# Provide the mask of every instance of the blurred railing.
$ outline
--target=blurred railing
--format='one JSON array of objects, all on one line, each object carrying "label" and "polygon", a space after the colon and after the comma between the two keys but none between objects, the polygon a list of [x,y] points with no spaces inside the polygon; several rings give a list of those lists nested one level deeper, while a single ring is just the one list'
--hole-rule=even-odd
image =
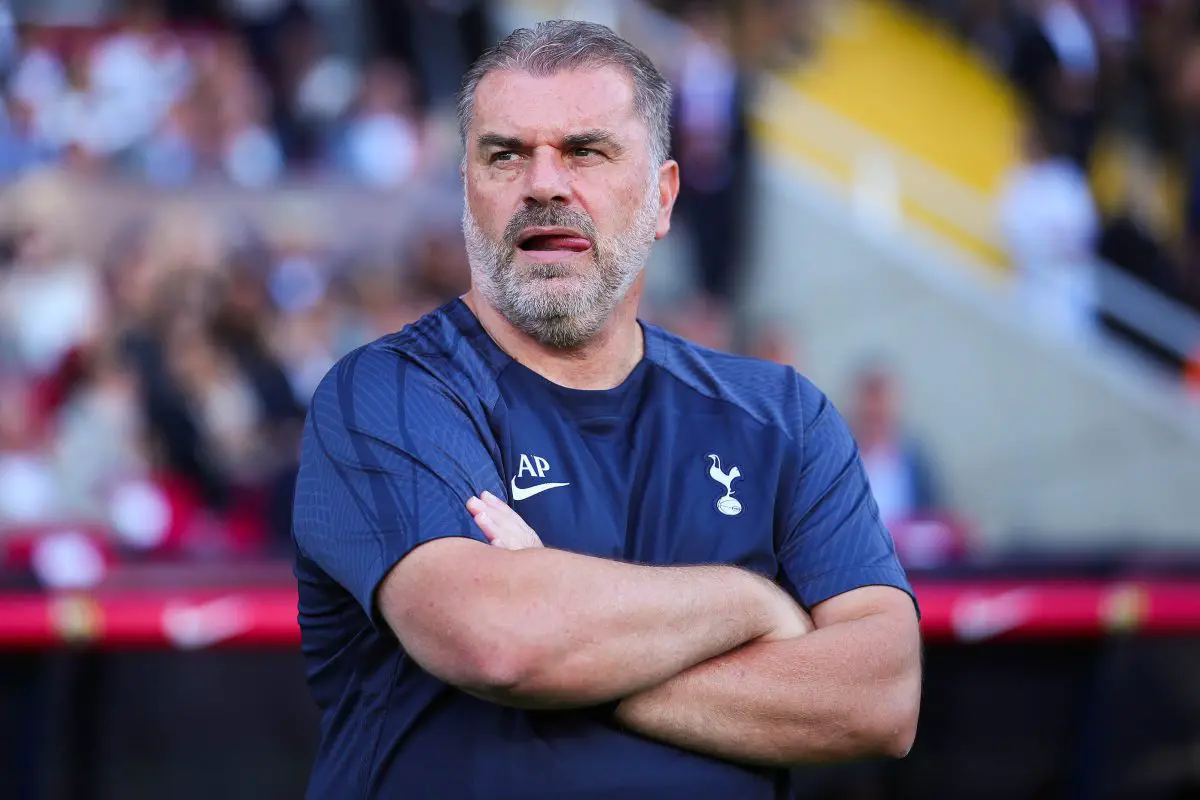
[{"label": "blurred railing", "polygon": [[[104,649],[151,648],[190,650],[219,646],[250,648],[298,648],[297,595],[291,586],[227,586],[223,588],[94,590],[90,592],[0,593],[0,650],[46,649],[66,645],[89,645]],[[968,643],[990,640],[1088,639],[1135,632],[1148,635],[1200,634],[1200,582],[1179,580],[1078,580],[1064,578],[1027,581],[972,580],[918,580],[915,587],[923,612],[922,629],[926,641]]]}]

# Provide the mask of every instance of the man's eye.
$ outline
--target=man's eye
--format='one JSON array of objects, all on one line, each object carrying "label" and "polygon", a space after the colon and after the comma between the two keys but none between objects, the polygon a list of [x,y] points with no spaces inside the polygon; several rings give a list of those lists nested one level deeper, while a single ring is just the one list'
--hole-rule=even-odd
[{"label": "man's eye", "polygon": [[587,158],[595,155],[599,155],[599,153],[596,149],[580,147],[581,148],[574,148],[572,152],[574,157],[579,158]]},{"label": "man's eye", "polygon": [[512,151],[499,151],[501,152],[494,153],[491,158],[491,163],[501,163],[513,161],[518,155]]}]

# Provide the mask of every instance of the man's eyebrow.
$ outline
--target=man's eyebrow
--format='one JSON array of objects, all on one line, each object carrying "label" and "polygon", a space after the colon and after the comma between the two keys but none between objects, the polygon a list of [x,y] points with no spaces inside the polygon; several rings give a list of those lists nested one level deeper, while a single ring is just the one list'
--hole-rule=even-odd
[{"label": "man's eyebrow", "polygon": [[602,129],[594,129],[565,136],[562,141],[563,149],[583,148],[598,145],[604,145],[618,152],[625,150],[612,132]]},{"label": "man's eyebrow", "polygon": [[517,137],[488,132],[477,136],[477,148],[482,149],[493,148],[505,150],[521,150],[526,145]]},{"label": "man's eyebrow", "polygon": [[[604,145],[618,154],[626,149],[612,132],[604,129],[593,129],[563,136],[561,146],[563,150]],[[527,149],[526,145],[519,137],[490,132],[479,134],[476,140],[478,149],[514,150],[518,151]]]}]

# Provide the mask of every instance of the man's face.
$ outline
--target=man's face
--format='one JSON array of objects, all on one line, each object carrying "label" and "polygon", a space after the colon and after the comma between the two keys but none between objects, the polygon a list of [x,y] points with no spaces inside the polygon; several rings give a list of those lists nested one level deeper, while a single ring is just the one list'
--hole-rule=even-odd
[{"label": "man's face", "polygon": [[648,129],[634,111],[632,79],[616,68],[565,71],[543,78],[506,70],[488,74],[477,87],[474,116],[466,142],[464,231],[475,287],[517,328],[546,345],[566,349],[581,347],[598,332],[640,274],[653,242],[667,233],[678,181],[673,161],[657,169],[652,162]]}]

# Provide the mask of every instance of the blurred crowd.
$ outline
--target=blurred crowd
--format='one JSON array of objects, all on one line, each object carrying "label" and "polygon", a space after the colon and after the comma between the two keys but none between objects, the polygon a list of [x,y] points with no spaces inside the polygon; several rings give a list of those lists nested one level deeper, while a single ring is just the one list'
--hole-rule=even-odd
[{"label": "blurred crowd", "polygon": [[[26,4],[14,26],[0,26],[0,110],[0,537],[0,577],[65,587],[95,583],[115,560],[258,558],[287,551],[300,426],[315,384],[340,355],[411,321],[466,290],[470,275],[461,241],[453,99],[463,69],[495,36],[488,3],[456,0],[182,3],[165,0],[130,0],[78,25],[54,14],[97,5],[64,2]],[[763,66],[745,58],[745,37],[759,30],[736,4],[676,3],[691,25],[661,60],[677,88],[675,151],[688,177],[678,207],[684,235],[692,240],[695,294],[646,310],[651,318],[703,343],[795,364],[799,356],[783,325],[767,320],[743,331],[734,313],[743,285],[753,148],[747,121],[753,71]],[[907,470],[911,462],[877,424],[881,468]],[[891,481],[897,513],[913,510],[915,483]],[[751,20],[779,19],[780,3],[762,2]],[[801,46],[786,36],[779,53]]]},{"label": "blurred crowd", "polygon": [[[340,354],[402,326],[465,289],[468,271],[454,228],[432,227],[397,250],[333,251],[313,233],[317,222],[296,211],[262,231],[206,208],[177,206],[125,220],[96,259],[73,247],[70,227],[82,212],[69,177],[53,173],[30,178],[15,188],[22,223],[12,237],[0,281],[0,524],[38,533],[39,526],[70,524],[53,552],[84,554],[80,539],[90,527],[116,532],[120,548],[163,554],[255,555],[286,546],[298,434],[308,399],[317,382]],[[81,564],[66,558],[64,580],[74,580],[72,569],[95,569],[93,553]]]},{"label": "blurred crowd", "polygon": [[[17,25],[6,54],[6,79],[0,105],[0,169],[8,177],[44,163],[66,164],[75,171],[108,173],[170,187],[218,176],[246,187],[267,187],[298,173],[333,175],[374,187],[394,187],[412,179],[423,163],[427,134],[422,108],[430,89],[399,56],[403,48],[384,49],[361,65],[334,51],[321,20],[298,3],[268,3],[278,9],[265,18],[220,17],[171,19],[166,13],[169,3],[136,0],[121,14],[88,26],[26,23]],[[458,18],[445,20],[452,34]]]},{"label": "blurred crowd", "polygon": [[[466,289],[468,272],[457,229],[459,205],[432,200],[445,188],[447,141],[432,110],[448,103],[463,68],[486,43],[483,3],[381,3],[373,40],[357,59],[340,52],[329,14],[363,10],[363,4],[285,2],[208,4],[134,1],[77,24],[79,10],[99,4],[30,3],[0,38],[0,184],[4,185],[0,250],[0,563],[49,585],[87,585],[116,558],[253,558],[287,549],[299,430],[315,382],[347,350],[396,329]],[[359,233],[364,204],[380,218],[370,237]],[[400,199],[418,190],[425,196],[415,212]],[[262,200],[255,211],[236,206],[245,196]],[[296,184],[318,199],[301,203]],[[349,186],[354,203],[335,192]]]},{"label": "blurred crowd", "polygon": [[[1011,81],[1023,102],[1027,122],[1020,141],[1023,163],[1010,174],[1001,202],[1001,222],[1008,251],[1025,278],[1024,290],[1033,313],[1068,333],[1088,334],[1100,324],[1137,338],[1121,319],[1108,318],[1090,262],[1097,256],[1181,305],[1200,311],[1200,93],[1200,7],[1190,0],[971,0],[967,2],[903,0],[937,16]],[[1187,353],[1155,352],[1176,364]]]}]

